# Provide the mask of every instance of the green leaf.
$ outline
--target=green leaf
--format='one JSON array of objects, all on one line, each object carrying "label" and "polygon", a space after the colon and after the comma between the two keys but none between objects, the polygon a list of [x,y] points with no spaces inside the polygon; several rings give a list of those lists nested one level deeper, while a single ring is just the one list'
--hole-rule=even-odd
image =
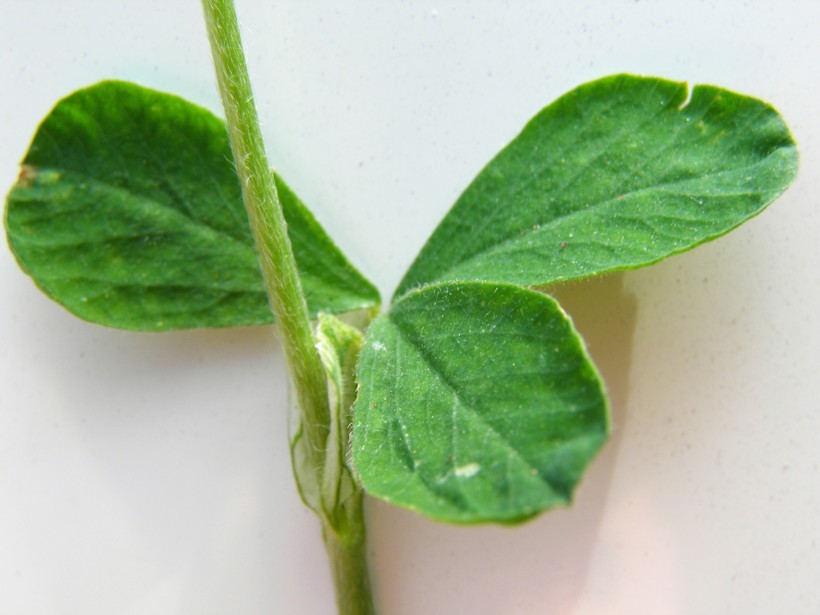
[{"label": "green leaf", "polygon": [[570,321],[550,297],[517,287],[478,282],[431,285],[408,294],[372,323],[358,366],[359,397],[354,410],[354,464],[367,493],[441,520],[464,523],[521,521],[551,507],[568,503],[583,470],[605,439],[609,429],[607,404],[599,377]]},{"label": "green leaf", "polygon": [[761,211],[784,191],[797,173],[798,159],[795,144],[784,121],[772,107],[758,100],[711,86],[695,86],[688,101],[686,84],[620,74],[583,85],[542,110],[506,148],[477,176],[435,231],[400,284],[396,297],[419,285],[448,280],[487,280],[525,285],[540,285],[647,265],[722,235]]},{"label": "green leaf", "polygon": [[[5,220],[8,240],[19,264],[48,295],[82,318],[112,327],[143,330],[238,326],[270,323],[273,318],[267,301],[224,123],[206,110],[181,99],[124,82],[104,82],[72,94],[58,104],[38,129],[25,160],[19,181],[9,194]],[[379,303],[377,290],[353,268],[293,192],[277,176],[277,185],[311,313],[349,311]]]}]

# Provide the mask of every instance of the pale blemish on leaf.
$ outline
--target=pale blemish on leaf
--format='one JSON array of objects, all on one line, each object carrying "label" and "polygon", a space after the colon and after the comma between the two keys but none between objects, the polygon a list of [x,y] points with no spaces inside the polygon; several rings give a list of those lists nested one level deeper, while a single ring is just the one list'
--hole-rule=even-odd
[{"label": "pale blemish on leaf", "polygon": [[481,467],[478,463],[472,462],[456,468],[454,469],[453,473],[456,477],[461,478],[470,478],[476,475],[480,471]]}]

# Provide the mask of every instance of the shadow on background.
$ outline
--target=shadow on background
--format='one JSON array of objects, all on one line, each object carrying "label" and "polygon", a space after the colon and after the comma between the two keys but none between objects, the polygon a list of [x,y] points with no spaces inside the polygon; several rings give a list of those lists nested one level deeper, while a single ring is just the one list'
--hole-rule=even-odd
[{"label": "shadow on background", "polygon": [[552,613],[569,613],[583,593],[598,528],[606,503],[620,442],[619,429],[626,418],[632,343],[637,313],[637,300],[623,289],[624,273],[619,273],[548,289],[570,316],[586,341],[590,353],[605,380],[611,403],[613,430],[611,439],[593,463],[576,495],[572,509],[555,511],[516,528],[503,528],[495,526],[457,527],[435,523],[413,513],[371,500],[370,513],[370,548],[378,602],[383,612],[399,615],[422,609],[428,614],[462,612],[476,615],[493,613],[540,612],[537,605],[548,605]]}]

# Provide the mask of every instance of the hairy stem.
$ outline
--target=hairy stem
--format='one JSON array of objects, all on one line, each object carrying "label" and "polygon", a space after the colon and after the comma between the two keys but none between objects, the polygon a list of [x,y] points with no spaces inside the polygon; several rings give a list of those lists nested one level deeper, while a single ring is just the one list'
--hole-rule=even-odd
[{"label": "hairy stem", "polygon": [[281,206],[264,147],[246,65],[233,0],[202,0],[221,97],[225,111],[231,145],[255,242],[266,289],[281,335],[285,353],[293,381],[299,409],[302,415],[311,454],[316,457],[310,461],[313,467],[323,467],[329,423],[329,413],[326,378],[315,343],[305,300]]},{"label": "hairy stem", "polygon": [[[317,471],[317,484],[322,484],[322,474],[326,466],[331,417],[326,374],[316,344],[282,209],[265,152],[246,65],[233,0],[202,0],[221,97],[225,111],[231,145],[267,292],[280,332],[294,387],[306,444],[307,466]],[[321,512],[323,536],[330,561],[340,615],[373,615],[374,609],[370,587],[365,546],[365,527],[362,506],[363,493],[356,487],[350,498],[336,505],[336,509]]]},{"label": "hairy stem", "polygon": [[338,611],[340,615],[374,615],[375,611],[370,584],[366,552],[366,536],[362,505],[363,493],[359,490],[346,504],[347,524],[341,529],[337,529],[327,522],[323,523],[323,537],[328,555],[331,562],[331,571],[335,588]]}]

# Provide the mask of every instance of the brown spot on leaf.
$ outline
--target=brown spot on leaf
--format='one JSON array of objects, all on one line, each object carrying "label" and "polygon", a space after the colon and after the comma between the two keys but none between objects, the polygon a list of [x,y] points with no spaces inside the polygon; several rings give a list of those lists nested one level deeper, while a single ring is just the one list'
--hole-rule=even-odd
[{"label": "brown spot on leaf", "polygon": [[31,184],[36,176],[37,173],[35,168],[31,166],[23,165],[18,176],[17,183],[20,186],[26,188],[30,187]]}]

